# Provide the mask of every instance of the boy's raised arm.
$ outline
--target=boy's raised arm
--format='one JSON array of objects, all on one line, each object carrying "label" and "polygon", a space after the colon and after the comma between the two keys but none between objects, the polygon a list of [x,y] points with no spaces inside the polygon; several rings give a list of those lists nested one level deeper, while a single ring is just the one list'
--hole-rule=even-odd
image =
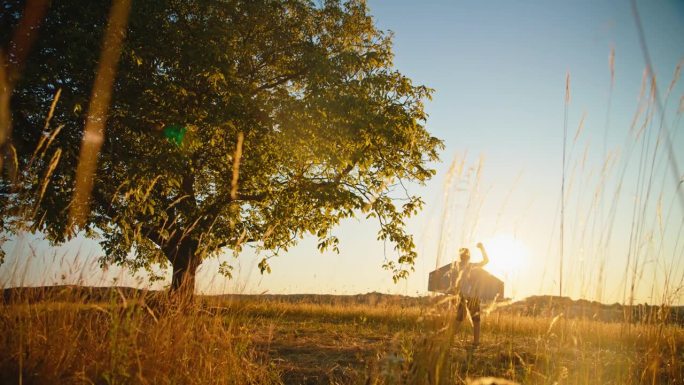
[{"label": "boy's raised arm", "polygon": [[476,246],[480,249],[483,259],[481,262],[477,263],[473,263],[474,266],[479,267],[483,267],[488,264],[489,260],[487,253],[482,243],[480,241]]}]

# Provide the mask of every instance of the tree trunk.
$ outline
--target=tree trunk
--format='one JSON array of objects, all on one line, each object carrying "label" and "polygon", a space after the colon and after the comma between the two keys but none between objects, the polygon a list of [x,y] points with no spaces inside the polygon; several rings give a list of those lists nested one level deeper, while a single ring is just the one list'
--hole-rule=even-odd
[{"label": "tree trunk", "polygon": [[195,242],[184,242],[181,246],[177,248],[171,253],[167,253],[167,256],[171,262],[173,268],[172,279],[170,288],[170,292],[186,295],[189,297],[193,297],[195,286],[195,277],[199,262],[195,255],[197,247]]},{"label": "tree trunk", "polygon": [[191,295],[194,291],[195,283],[195,269],[192,269],[189,264],[184,261],[181,262],[177,260],[176,263],[173,263],[173,271],[171,284],[170,288],[172,292],[185,291],[189,292]]}]

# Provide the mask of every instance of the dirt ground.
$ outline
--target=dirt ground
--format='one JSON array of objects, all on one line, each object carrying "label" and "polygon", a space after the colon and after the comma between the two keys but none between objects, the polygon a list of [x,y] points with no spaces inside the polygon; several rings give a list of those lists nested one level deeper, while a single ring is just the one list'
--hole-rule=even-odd
[{"label": "dirt ground", "polygon": [[258,350],[268,355],[270,362],[278,368],[285,384],[308,384],[355,383],[363,382],[367,372],[378,363],[381,353],[387,350],[392,340],[392,334],[387,328],[358,324],[348,324],[315,320],[291,320],[282,319],[274,321],[264,321],[263,328],[254,334],[254,342]]}]

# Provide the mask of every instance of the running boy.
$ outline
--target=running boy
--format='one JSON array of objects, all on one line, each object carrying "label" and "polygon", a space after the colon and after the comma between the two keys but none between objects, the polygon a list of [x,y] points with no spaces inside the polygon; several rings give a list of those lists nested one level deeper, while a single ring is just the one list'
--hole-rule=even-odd
[{"label": "running boy", "polygon": [[460,248],[459,253],[460,259],[457,265],[457,270],[455,286],[458,297],[458,301],[456,318],[457,322],[461,322],[465,319],[466,311],[469,313],[473,322],[473,330],[474,336],[473,345],[478,347],[480,335],[480,310],[481,312],[480,299],[476,293],[472,293],[473,282],[470,279],[470,273],[473,268],[480,268],[485,266],[490,261],[482,243],[477,243],[477,248],[479,248],[483,257],[482,262],[474,263],[470,263],[470,252],[468,248]]}]

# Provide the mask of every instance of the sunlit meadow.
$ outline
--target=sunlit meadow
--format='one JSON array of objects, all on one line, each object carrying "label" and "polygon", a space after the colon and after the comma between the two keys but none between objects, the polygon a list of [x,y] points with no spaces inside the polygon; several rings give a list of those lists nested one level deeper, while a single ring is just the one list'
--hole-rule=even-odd
[{"label": "sunlit meadow", "polygon": [[[2,5],[0,67],[1,222],[4,257],[0,266],[0,384],[684,384],[684,198],[681,160],[684,89],[681,81],[683,10],[679,4],[652,5],[635,1],[607,5],[567,4],[500,4],[500,10],[472,3],[251,1],[143,3],[120,0],[87,5],[30,0]],[[461,294],[428,292],[428,273],[457,260],[460,247],[469,247],[476,263],[485,257],[474,245],[481,241],[490,261],[484,269],[504,282],[504,296],[482,303],[482,340],[472,343],[476,321],[469,309],[461,323],[455,317]],[[77,70],[88,59],[95,65],[87,76]],[[103,30],[96,39],[86,38],[88,28]],[[71,75],[50,77],[53,66]],[[69,29],[69,18],[89,20]]]}]

